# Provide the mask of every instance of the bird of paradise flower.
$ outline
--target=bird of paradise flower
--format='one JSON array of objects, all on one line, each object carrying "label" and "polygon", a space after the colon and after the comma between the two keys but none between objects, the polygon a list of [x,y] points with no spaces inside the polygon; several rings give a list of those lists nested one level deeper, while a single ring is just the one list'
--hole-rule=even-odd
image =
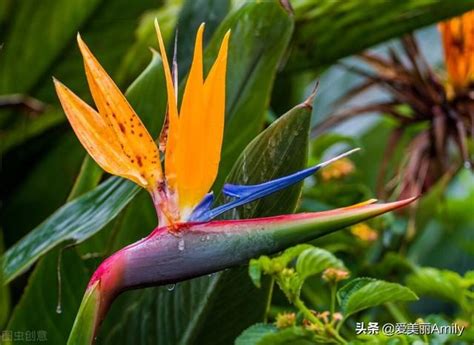
[{"label": "bird of paradise flower", "polygon": [[[163,128],[159,148],[119,89],[78,35],[78,42],[83,58],[88,83],[98,111],[89,106],[59,81],[54,80],[57,93],[70,124],[86,150],[105,171],[129,179],[148,190],[153,200],[160,224],[149,236],[117,252],[103,262],[91,278],[69,339],[69,344],[87,344],[93,342],[99,326],[114,298],[123,291],[141,287],[173,283],[240,264],[257,255],[274,253],[297,243],[310,240],[329,232],[403,206],[411,202],[414,198],[387,204],[373,204],[375,200],[332,211],[308,213],[242,220],[212,220],[222,213],[280,190],[304,179],[330,163],[355,151],[352,150],[330,160],[290,175],[257,185],[243,185],[225,184],[222,192],[234,200],[213,208],[213,193],[209,192],[217,176],[224,130],[226,70],[230,31],[224,36],[217,58],[205,79],[203,73],[202,43],[204,24],[197,31],[193,58],[179,112],[178,105],[176,75],[170,69],[159,26],[155,23],[165,76],[168,102],[167,119]],[[160,151],[164,151],[164,172],[161,163]]]}]

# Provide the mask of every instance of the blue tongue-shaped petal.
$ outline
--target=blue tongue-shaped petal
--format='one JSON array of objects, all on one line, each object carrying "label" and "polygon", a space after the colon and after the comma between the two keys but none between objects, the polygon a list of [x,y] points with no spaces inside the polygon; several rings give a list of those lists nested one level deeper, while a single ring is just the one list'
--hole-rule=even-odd
[{"label": "blue tongue-shaped petal", "polygon": [[194,221],[203,220],[203,218],[210,209],[214,200],[214,196],[212,190],[210,193],[206,194],[204,198],[202,200],[194,209],[190,217],[190,221]]},{"label": "blue tongue-shaped petal", "polygon": [[359,148],[356,148],[315,166],[299,171],[293,174],[256,185],[245,185],[225,184],[223,188],[223,193],[227,196],[235,198],[235,200],[217,207],[211,210],[210,208],[213,199],[211,193],[206,196],[193,212],[190,218],[191,221],[207,221],[214,218],[223,213],[234,208],[251,202],[288,187],[310,176],[320,169],[330,164],[359,150]]}]

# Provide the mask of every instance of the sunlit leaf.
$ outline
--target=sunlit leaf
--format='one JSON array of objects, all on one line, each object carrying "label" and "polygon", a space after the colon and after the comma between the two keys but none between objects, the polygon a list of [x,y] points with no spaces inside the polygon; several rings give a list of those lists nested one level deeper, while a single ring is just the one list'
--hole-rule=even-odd
[{"label": "sunlit leaf", "polygon": [[418,299],[414,292],[408,288],[396,283],[391,283],[370,278],[356,278],[345,285],[339,290],[337,296],[345,318],[362,310],[389,302],[402,301],[412,301]]},{"label": "sunlit leaf", "polygon": [[296,270],[303,281],[308,277],[317,274],[321,272],[327,268],[334,268],[345,269],[344,263],[333,255],[333,254],[326,250],[319,248],[312,248],[304,251],[299,255],[296,264]]}]

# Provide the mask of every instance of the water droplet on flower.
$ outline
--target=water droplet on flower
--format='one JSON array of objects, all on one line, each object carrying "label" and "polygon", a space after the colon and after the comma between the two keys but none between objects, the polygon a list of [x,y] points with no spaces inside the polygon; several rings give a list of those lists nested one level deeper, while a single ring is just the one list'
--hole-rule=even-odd
[{"label": "water droplet on flower", "polygon": [[173,291],[175,288],[176,284],[170,284],[166,286],[166,289],[169,291]]},{"label": "water droplet on flower", "polygon": [[208,234],[206,237],[206,240],[210,240],[210,236]]},{"label": "water droplet on flower", "polygon": [[467,169],[471,169],[472,167],[472,165],[470,161],[464,161],[464,168]]},{"label": "water droplet on flower", "polygon": [[185,246],[184,239],[181,238],[178,243],[178,249],[179,251],[183,251],[185,248]]}]

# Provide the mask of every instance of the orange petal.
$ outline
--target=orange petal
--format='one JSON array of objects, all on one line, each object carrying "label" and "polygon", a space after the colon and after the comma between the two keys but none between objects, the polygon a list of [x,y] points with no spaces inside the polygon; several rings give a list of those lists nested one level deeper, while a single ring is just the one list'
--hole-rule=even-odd
[{"label": "orange petal", "polygon": [[180,132],[179,189],[179,202],[185,218],[190,211],[199,203],[212,186],[217,175],[219,164],[224,129],[225,107],[225,87],[227,56],[229,33],[225,35],[217,58],[209,73],[205,83],[202,79],[202,46],[203,24],[197,34],[194,57],[183,100],[180,117]]},{"label": "orange petal", "polygon": [[66,115],[72,127],[83,146],[99,165],[106,171],[112,174],[122,176],[128,178],[141,186],[146,187],[148,182],[140,173],[127,157],[116,138],[116,134],[104,118],[60,82],[54,79],[56,91]]},{"label": "orange petal", "polygon": [[207,135],[211,136],[213,132],[208,132],[205,128],[207,124],[203,122],[205,119],[204,98],[203,87],[204,89],[203,69],[202,40],[204,28],[204,24],[200,25],[196,37],[193,59],[186,85],[181,106],[179,119],[180,125],[180,140],[178,144],[178,156],[177,163],[178,179],[179,203],[181,209],[194,205],[202,199],[209,189],[209,186],[203,186],[203,172],[206,168],[206,158],[203,154],[202,141],[203,136]]},{"label": "orange petal", "polygon": [[157,147],[152,138],[135,112],[122,93],[96,59],[78,34],[78,43],[83,56],[85,69],[91,93],[97,106],[99,113],[103,120],[110,128],[114,136],[109,136],[108,141],[114,140],[120,146],[124,161],[128,160],[135,170],[135,175],[140,175],[145,182],[140,185],[150,190],[154,189],[158,183],[162,180],[161,164]]},{"label": "orange petal", "polygon": [[448,74],[450,84],[456,89],[462,88],[466,87],[469,83],[474,82],[474,11],[470,11],[459,17],[440,23],[439,27],[441,32],[444,48],[446,69]]},{"label": "orange petal", "polygon": [[168,126],[169,124],[165,155],[165,171],[168,187],[172,190],[176,190],[178,176],[177,175],[177,151],[179,132],[179,123],[176,94],[174,89],[172,77],[160,28],[157,20],[155,20],[155,27],[158,39],[160,51],[163,63],[164,72],[166,81],[166,85],[168,102]]}]

